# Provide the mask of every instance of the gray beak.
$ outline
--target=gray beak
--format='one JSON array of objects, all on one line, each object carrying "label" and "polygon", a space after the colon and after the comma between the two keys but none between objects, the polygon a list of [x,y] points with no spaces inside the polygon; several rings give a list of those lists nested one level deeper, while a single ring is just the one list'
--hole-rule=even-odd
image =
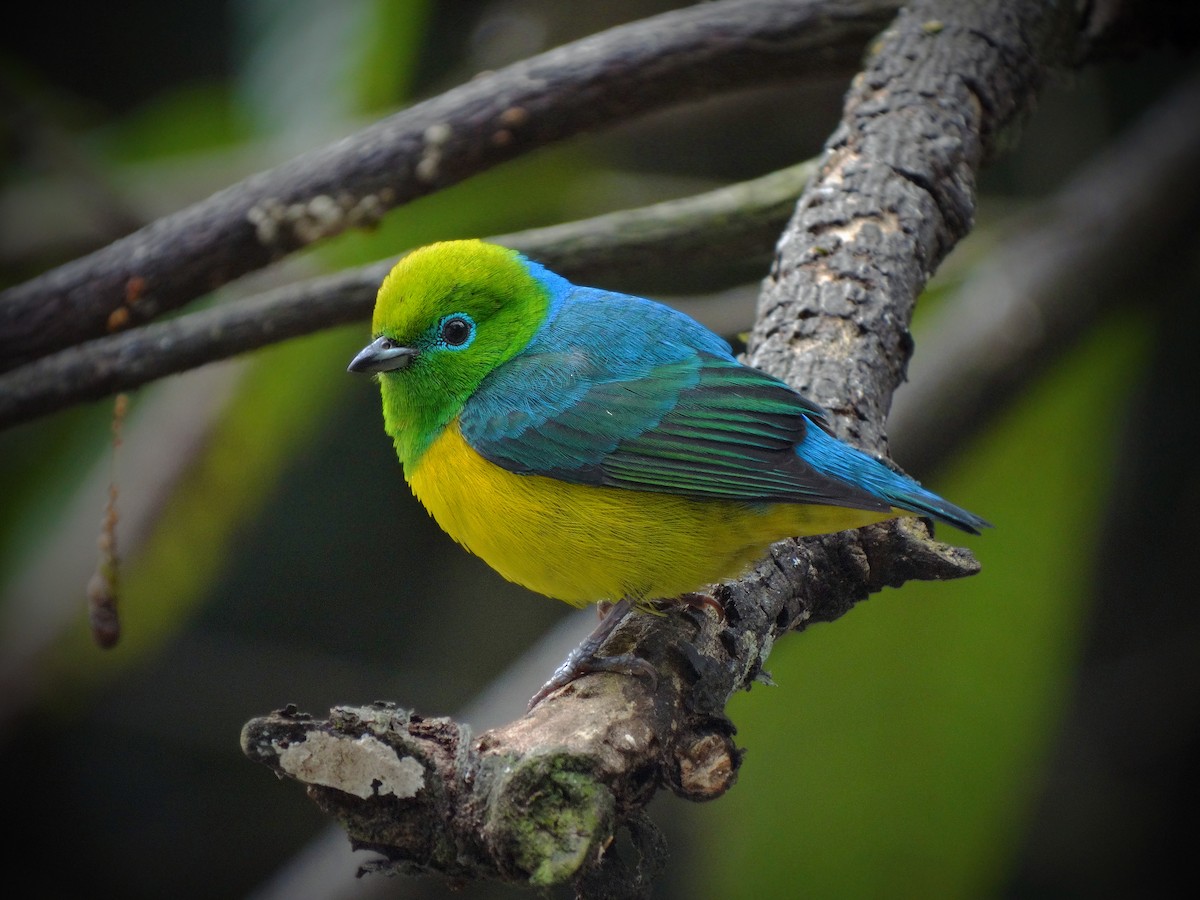
[{"label": "gray beak", "polygon": [[373,341],[357,354],[349,364],[348,371],[353,373],[376,374],[406,368],[418,352],[416,348],[399,345],[387,337],[380,337]]}]

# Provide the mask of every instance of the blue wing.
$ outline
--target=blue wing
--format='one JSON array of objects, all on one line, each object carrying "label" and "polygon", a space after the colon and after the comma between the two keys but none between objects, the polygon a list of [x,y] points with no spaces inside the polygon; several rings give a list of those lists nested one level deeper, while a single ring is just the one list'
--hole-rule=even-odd
[{"label": "blue wing", "polygon": [[[526,349],[491,373],[464,407],[459,424],[468,443],[484,457],[513,472],[551,476],[569,482],[749,502],[782,501],[820,503],[883,511],[892,503],[850,481],[820,472],[796,450],[823,421],[822,411],[779,380],[737,362],[724,341],[684,314],[644,299],[576,287]],[[857,455],[851,447],[835,442],[831,446]]]}]

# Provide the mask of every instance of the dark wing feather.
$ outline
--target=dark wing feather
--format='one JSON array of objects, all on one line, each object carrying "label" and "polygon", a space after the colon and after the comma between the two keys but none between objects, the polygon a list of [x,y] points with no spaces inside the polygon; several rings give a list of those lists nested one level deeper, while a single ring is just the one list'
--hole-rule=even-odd
[{"label": "dark wing feather", "polygon": [[869,509],[886,509],[889,504],[855,486],[816,471],[796,451],[809,429],[817,428],[818,409],[780,381],[731,360],[701,356],[698,382],[678,393],[674,407],[653,427],[626,439],[601,464],[606,484],[633,489],[664,490],[689,496],[731,500],[823,503]]}]

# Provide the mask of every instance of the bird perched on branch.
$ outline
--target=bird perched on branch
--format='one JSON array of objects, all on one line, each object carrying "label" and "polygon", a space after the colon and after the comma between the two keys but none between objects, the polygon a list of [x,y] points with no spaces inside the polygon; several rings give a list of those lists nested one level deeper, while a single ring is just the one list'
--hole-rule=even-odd
[{"label": "bird perched on branch", "polygon": [[412,491],[446,532],[510,581],[575,606],[608,601],[615,605],[532,700],[531,705],[586,671],[604,670],[653,675],[648,663],[633,656],[601,657],[600,646],[628,611],[653,609],[674,598],[694,602],[702,588],[740,575],[783,538],[835,532],[905,515],[925,515],[972,533],[989,524],[831,435],[821,409],[781,381],[738,361],[724,340],[681,312],[647,299],[574,284],[515,251],[476,240],[435,243],[403,257],[381,284],[373,316],[373,340],[350,362],[349,371],[378,376],[385,423]]}]

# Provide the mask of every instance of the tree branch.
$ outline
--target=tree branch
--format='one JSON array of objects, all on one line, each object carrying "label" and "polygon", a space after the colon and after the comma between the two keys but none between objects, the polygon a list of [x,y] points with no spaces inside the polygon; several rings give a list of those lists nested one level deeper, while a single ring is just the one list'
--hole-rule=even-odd
[{"label": "tree branch", "polygon": [[146,322],[290,252],[351,227],[368,227],[388,210],[536,148],[596,128],[681,101],[731,89],[810,74],[854,70],[866,42],[886,24],[897,4],[883,0],[726,0],[692,6],[594,35],[491,73],[389,117],[344,140],[246,180],[97,251],[0,294],[0,368],[8,368],[88,339]]},{"label": "tree branch", "polygon": [[[396,869],[549,884],[575,877],[622,880],[626,893],[642,890],[654,843],[644,844],[643,881],[609,849],[616,828],[631,820],[644,836],[638,813],[660,785],[692,799],[717,797],[734,782],[739,759],[723,709],[731,694],[752,684],[778,635],[838,616],[873,591],[914,578],[947,578],[970,574],[979,567],[969,553],[931,541],[924,525],[909,519],[858,532],[780,543],[752,574],[723,589],[724,621],[706,611],[630,617],[614,638],[614,652],[632,648],[661,672],[655,689],[643,679],[608,675],[588,676],[541,704],[528,716],[472,740],[448,720],[422,721],[390,708],[338,709],[328,723],[312,722],[290,712],[255,720],[242,733],[248,755],[309,786],[310,795],[344,824],[356,846],[379,851]],[[839,430],[880,449],[885,411],[911,348],[907,328],[914,300],[935,267],[971,225],[975,174],[1014,122],[1029,108],[1048,67],[1066,60],[1076,22],[1072,3],[966,4],[948,1],[915,3],[876,44],[874,56],[847,96],[844,119],[778,247],[777,263],[764,291],[750,361],[783,375],[835,410]],[[378,780],[365,778],[358,762],[388,761]],[[391,776],[400,767],[411,775],[406,781]]]},{"label": "tree branch", "polygon": [[[153,380],[289,338],[352,321],[368,319],[379,285],[396,258],[283,287],[261,295],[99,338],[33,361],[0,375],[0,429],[82,402],[139,386]],[[725,264],[769,259],[772,245],[816,164],[804,163],[766,176],[692,197],[489,239],[520,250],[579,282],[612,284],[646,281],[666,257],[699,270]]]},{"label": "tree branch", "polygon": [[[605,854],[616,830],[633,817],[642,835],[653,834],[636,816],[661,786],[691,800],[715,799],[734,783],[741,755],[732,741],[733,727],[722,711],[729,697],[758,677],[773,640],[784,632],[878,589],[913,577],[959,577],[978,568],[967,554],[914,537],[915,556],[894,556],[870,540],[848,554],[836,538],[821,539],[795,555],[784,548],[724,595],[725,621],[710,612],[632,617],[621,629],[614,651],[630,644],[659,671],[658,686],[629,676],[589,676],[543,702],[525,717],[475,738],[449,719],[425,719],[389,705],[335,708],[326,722],[287,710],[248,722],[242,733],[242,748],[249,757],[306,786],[311,799],[343,825],[355,847],[379,852],[389,861],[377,868],[411,874],[436,871],[455,879],[494,879],[543,885],[563,882],[600,863],[616,869],[602,877],[630,878],[626,864]],[[805,581],[806,596],[797,596],[792,579]]]}]

